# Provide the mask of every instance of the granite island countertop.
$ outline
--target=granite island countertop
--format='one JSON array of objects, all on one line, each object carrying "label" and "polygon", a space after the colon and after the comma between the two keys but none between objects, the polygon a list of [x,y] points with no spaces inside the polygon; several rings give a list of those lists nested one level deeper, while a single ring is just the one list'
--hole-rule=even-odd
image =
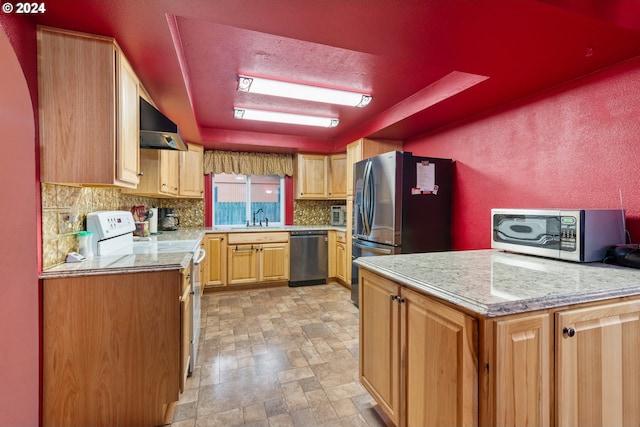
[{"label": "granite island countertop", "polygon": [[383,256],[358,258],[355,262],[360,266],[408,287],[439,298],[484,316],[492,317],[545,309],[640,294],[640,270],[597,263],[576,263],[492,250],[474,250]]}]

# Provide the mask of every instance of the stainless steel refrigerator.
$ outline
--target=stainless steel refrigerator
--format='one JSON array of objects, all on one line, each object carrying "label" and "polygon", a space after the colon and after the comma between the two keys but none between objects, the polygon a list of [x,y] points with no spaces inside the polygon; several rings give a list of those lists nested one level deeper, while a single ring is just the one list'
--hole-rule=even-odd
[{"label": "stainless steel refrigerator", "polygon": [[[412,153],[394,151],[363,160],[354,165],[353,236],[352,258],[371,256],[410,253],[444,251],[451,249],[451,212],[453,160],[413,156]],[[358,305],[358,267],[353,263],[351,299],[354,304]]]}]

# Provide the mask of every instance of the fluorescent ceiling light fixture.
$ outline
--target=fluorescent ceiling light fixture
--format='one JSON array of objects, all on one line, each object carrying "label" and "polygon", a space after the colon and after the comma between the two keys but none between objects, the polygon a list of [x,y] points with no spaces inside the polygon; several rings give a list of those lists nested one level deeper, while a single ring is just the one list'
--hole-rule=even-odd
[{"label": "fluorescent ceiling light fixture", "polygon": [[234,118],[238,119],[253,120],[279,123],[294,124],[324,127],[329,128],[338,126],[339,118],[333,118],[295,114],[279,112],[260,110],[241,108],[234,108]]},{"label": "fluorescent ceiling light fixture", "polygon": [[364,107],[369,104],[372,98],[370,95],[315,86],[304,85],[262,78],[239,75],[238,86],[238,91],[262,94],[297,99],[358,107]]}]

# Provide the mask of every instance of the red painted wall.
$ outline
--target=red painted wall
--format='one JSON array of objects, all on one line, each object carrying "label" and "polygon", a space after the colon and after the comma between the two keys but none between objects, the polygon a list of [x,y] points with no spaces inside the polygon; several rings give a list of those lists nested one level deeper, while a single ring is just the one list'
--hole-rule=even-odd
[{"label": "red painted wall", "polygon": [[531,208],[620,208],[620,189],[627,213],[627,226],[635,243],[640,241],[640,188],[637,172],[640,162],[640,59],[636,59],[517,104],[447,128],[435,133],[414,138],[405,142],[404,149],[418,155],[453,158],[456,162],[453,229],[453,244],[455,249],[490,248],[490,208],[526,207]]},{"label": "red painted wall", "polygon": [[0,16],[0,123],[3,135],[0,159],[0,181],[4,183],[1,187],[0,231],[3,243],[0,247],[0,347],[0,426],[35,426],[40,424],[40,297],[38,276],[40,255],[39,244],[40,226],[39,189],[36,168],[37,161],[36,120],[33,100],[37,98],[35,28],[19,18],[11,19]]}]

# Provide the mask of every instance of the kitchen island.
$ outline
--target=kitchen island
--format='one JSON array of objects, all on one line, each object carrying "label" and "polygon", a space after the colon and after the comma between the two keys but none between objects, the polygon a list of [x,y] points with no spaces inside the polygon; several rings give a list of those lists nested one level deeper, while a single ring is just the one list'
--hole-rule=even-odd
[{"label": "kitchen island", "polygon": [[465,425],[528,425],[535,426],[616,425],[639,424],[640,414],[637,405],[640,392],[640,271],[597,263],[580,264],[488,250],[359,258],[356,262],[360,267],[360,380],[396,426]]}]

